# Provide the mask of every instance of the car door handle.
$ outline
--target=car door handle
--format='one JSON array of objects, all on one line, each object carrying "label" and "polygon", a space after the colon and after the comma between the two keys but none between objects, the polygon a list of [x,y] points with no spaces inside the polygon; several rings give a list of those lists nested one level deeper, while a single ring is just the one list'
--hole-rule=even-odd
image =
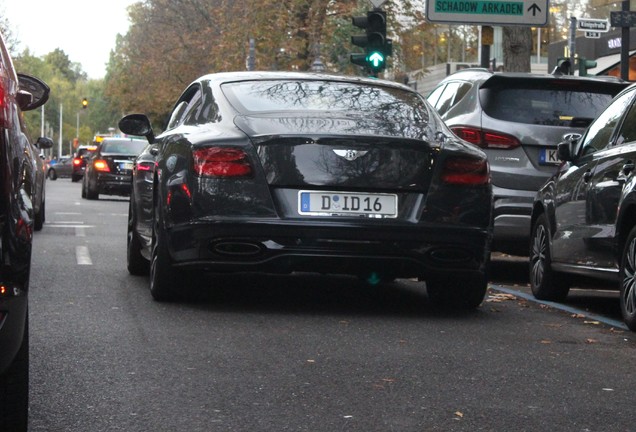
[{"label": "car door handle", "polygon": [[592,173],[591,170],[587,170],[583,175],[583,178],[584,182],[589,182],[592,177]]}]

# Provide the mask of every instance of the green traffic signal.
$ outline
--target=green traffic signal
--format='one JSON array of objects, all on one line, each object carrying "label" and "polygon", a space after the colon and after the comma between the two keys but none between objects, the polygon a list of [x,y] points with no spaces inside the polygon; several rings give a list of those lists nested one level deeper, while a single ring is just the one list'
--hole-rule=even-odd
[{"label": "green traffic signal", "polygon": [[366,16],[352,17],[352,24],[355,26],[365,30],[365,35],[355,35],[351,37],[351,44],[364,48],[365,54],[351,54],[350,59],[352,63],[365,67],[370,72],[377,76],[377,73],[383,71],[386,66],[386,57],[392,56],[392,40],[386,38],[386,12],[378,9],[371,10],[373,11],[368,11]]},{"label": "green traffic signal", "polygon": [[372,51],[366,58],[366,62],[369,66],[371,70],[375,71],[379,71],[384,69],[385,63],[385,58],[382,53],[377,51]]}]

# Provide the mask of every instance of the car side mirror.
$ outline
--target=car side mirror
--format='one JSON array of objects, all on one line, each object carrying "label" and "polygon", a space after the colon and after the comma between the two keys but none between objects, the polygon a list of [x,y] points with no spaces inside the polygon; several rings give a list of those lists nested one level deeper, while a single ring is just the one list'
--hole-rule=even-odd
[{"label": "car side mirror", "polygon": [[[50,89],[48,85],[43,81],[35,77],[28,75],[19,73],[18,75],[19,85],[18,102],[22,111],[28,111],[39,107],[46,103],[49,97]],[[26,94],[31,95],[30,99]]]},{"label": "car side mirror", "polygon": [[118,125],[120,130],[127,135],[144,136],[151,145],[155,142],[155,136],[150,121],[146,115],[142,114],[131,114],[125,116],[120,120]]},{"label": "car side mirror", "polygon": [[570,133],[563,136],[563,141],[557,145],[557,155],[560,160],[568,162],[573,161],[575,158],[576,153],[575,150],[579,140],[581,139],[582,135],[577,133]]},{"label": "car side mirror", "polygon": [[51,139],[47,137],[39,137],[36,142],[36,147],[42,150],[44,149],[48,149],[52,148],[54,144],[52,140],[53,139]]}]

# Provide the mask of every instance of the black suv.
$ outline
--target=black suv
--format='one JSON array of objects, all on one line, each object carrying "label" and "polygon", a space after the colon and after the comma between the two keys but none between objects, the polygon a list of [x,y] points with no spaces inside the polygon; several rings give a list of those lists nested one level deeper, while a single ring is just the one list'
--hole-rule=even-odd
[{"label": "black suv", "polygon": [[494,73],[484,69],[467,69],[445,77],[427,98],[456,135],[482,148],[487,154],[490,162],[494,197],[494,229],[493,250],[527,256],[532,203],[537,190],[556,170],[560,162],[556,156],[557,145],[566,133],[582,133],[586,127],[628,83],[612,78],[607,78],[529,74],[523,73]]},{"label": "black suv", "polygon": [[616,97],[582,135],[573,135],[558,147],[559,158],[565,162],[558,171],[538,192],[532,214],[532,228],[530,257],[530,280],[533,293],[539,299],[558,301],[567,297],[570,284],[582,282],[578,279],[583,276],[611,282],[609,288],[620,289],[620,305],[624,320],[630,329],[636,331],[636,85],[633,85]]},{"label": "black suv", "polygon": [[16,74],[3,39],[0,34],[0,254],[0,431],[27,431],[28,415],[28,308],[27,304],[33,232],[37,217],[35,206],[39,174],[39,150],[52,147],[53,142],[47,138],[40,138],[33,146],[26,132],[21,112],[37,108],[48,100],[49,87],[37,78]]}]

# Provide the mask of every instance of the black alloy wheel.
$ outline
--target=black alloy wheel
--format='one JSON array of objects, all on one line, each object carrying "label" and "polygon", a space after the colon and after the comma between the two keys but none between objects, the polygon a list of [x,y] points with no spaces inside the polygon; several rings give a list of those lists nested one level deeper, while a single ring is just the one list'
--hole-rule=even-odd
[{"label": "black alloy wheel", "polygon": [[630,232],[627,239],[625,247],[622,254],[620,270],[620,308],[625,323],[631,331],[636,331],[636,226]]},{"label": "black alloy wheel", "polygon": [[140,276],[149,274],[150,262],[141,255],[141,243],[138,237],[134,232],[134,228],[136,224],[136,219],[133,208],[133,197],[131,193],[129,204],[129,210],[127,234],[127,267],[130,274]]},{"label": "black alloy wheel", "polygon": [[150,267],[150,292],[153,298],[157,301],[171,301],[175,299],[175,292],[174,287],[179,282],[178,271],[172,267],[170,261],[167,241],[162,221],[162,214],[159,203],[155,207],[155,214],[153,226],[153,230],[152,249]]},{"label": "black alloy wheel", "polygon": [[45,215],[46,208],[45,203],[45,202],[44,199],[41,203],[39,211],[34,215],[34,230],[37,231],[41,231],[45,222],[46,213]]},{"label": "black alloy wheel", "polygon": [[50,168],[52,169],[49,169],[47,176],[49,179],[54,181],[57,180],[58,176],[55,170],[56,169]]},{"label": "black alloy wheel", "polygon": [[550,233],[545,214],[541,214],[534,223],[530,240],[529,263],[530,281],[531,287],[534,297],[541,300],[554,301],[562,301],[567,297],[569,290],[569,286],[563,275],[553,271],[549,243],[549,239]]}]

